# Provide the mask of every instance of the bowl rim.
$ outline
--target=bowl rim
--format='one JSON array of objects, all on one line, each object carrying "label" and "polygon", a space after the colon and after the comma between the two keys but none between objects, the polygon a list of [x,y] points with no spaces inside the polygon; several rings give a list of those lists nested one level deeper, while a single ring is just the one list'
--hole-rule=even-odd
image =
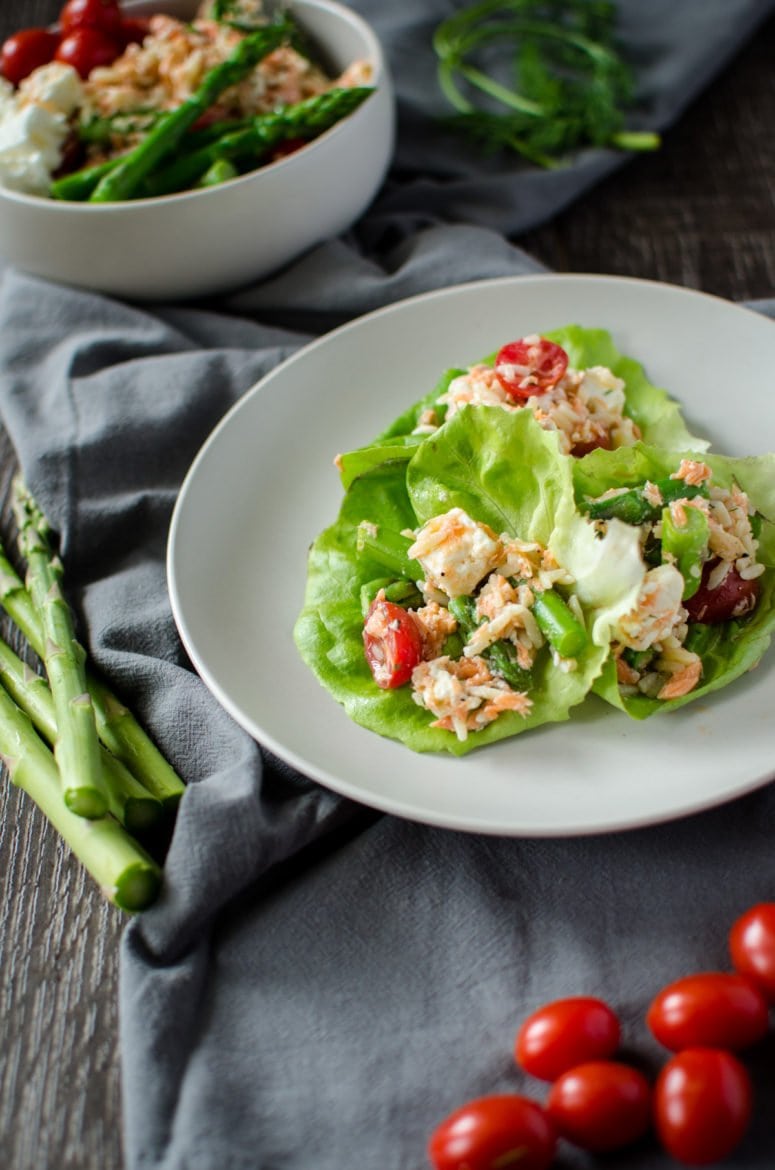
[{"label": "bowl rim", "polygon": [[[386,87],[387,67],[381,43],[369,23],[358,13],[335,0],[288,0],[288,8],[309,8],[321,10],[350,24],[363,36],[368,46],[366,57],[371,63],[374,71],[374,92],[352,113],[307,143],[299,150],[212,187],[186,190],[163,195],[100,203],[60,200],[15,190],[0,185],[0,200],[21,204],[26,208],[57,209],[67,215],[115,215],[118,210],[136,210],[166,207],[214,196],[225,189],[235,189],[256,180],[257,176],[283,168],[291,169],[332,137],[345,130],[346,125],[360,120],[377,95],[377,91]],[[122,9],[128,13],[164,13],[165,0],[123,0]]]}]

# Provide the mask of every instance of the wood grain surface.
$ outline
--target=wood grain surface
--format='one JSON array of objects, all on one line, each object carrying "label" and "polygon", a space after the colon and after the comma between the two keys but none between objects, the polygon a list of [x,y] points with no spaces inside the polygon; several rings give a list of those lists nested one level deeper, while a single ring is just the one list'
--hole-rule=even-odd
[{"label": "wood grain surface", "polygon": [[[118,948],[124,917],[106,904],[28,799],[13,788],[0,776],[0,1167],[17,1170],[119,1170],[122,1164],[117,1014]],[[775,58],[775,20],[770,20],[734,62],[667,133],[660,153],[638,158],[551,223],[517,241],[555,270],[620,274],[672,282],[740,301],[775,295],[775,154],[772,150],[773,99],[772,62]],[[60,5],[45,0],[0,4],[0,39],[16,28],[53,19]],[[0,501],[7,501],[15,456],[0,431]],[[0,531],[10,548],[13,528],[5,504],[0,510]]]}]

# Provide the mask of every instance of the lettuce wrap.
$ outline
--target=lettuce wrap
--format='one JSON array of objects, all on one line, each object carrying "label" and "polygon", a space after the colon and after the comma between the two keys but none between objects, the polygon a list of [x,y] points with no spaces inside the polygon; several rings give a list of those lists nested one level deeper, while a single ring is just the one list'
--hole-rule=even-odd
[{"label": "lettuce wrap", "polygon": [[[700,493],[683,511],[698,521],[694,552],[689,524],[678,530],[684,541],[677,554],[665,556],[664,548],[673,529],[669,514],[652,529],[649,521],[625,523],[620,517],[597,522],[615,555],[609,558],[600,554],[600,541],[590,539],[588,525],[578,516],[561,535],[559,552],[577,575],[577,590],[590,611],[592,640],[600,645],[615,638],[618,621],[636,604],[639,574],[656,564],[672,563],[684,575],[683,602],[689,615],[684,645],[701,658],[700,680],[685,694],[662,698],[640,692],[621,679],[615,655],[610,656],[592,689],[609,703],[638,719],[682,706],[727,685],[757,665],[769,645],[775,622],[775,455],[738,458],[704,452],[675,453],[638,443],[634,448],[594,452],[570,462],[578,508],[583,513],[614,509],[643,493],[643,485],[674,482],[681,464],[708,468],[713,476],[699,485],[682,487]],[[708,533],[703,516],[695,513],[713,488],[733,490],[735,485],[745,493],[752,511],[751,530],[757,542],[754,561],[764,569],[755,579],[758,592],[754,608],[726,621],[697,621],[692,611],[702,612],[699,591],[713,564],[707,545]],[[648,667],[635,663],[647,681]],[[606,582],[611,596],[600,592]]]},{"label": "lettuce wrap", "polygon": [[[411,685],[382,690],[374,681],[364,654],[362,592],[371,582],[385,580],[385,562],[368,547],[358,548],[363,527],[395,534],[417,529],[457,508],[498,534],[541,545],[552,553],[560,534],[575,530],[577,519],[570,460],[559,453],[556,436],[540,427],[529,412],[507,413],[493,407],[466,407],[418,446],[409,459],[387,457],[367,467],[349,483],[337,520],[316,539],[310,551],[304,605],[293,634],[304,661],[354,721],[382,735],[399,740],[416,751],[446,751],[457,755],[544,724],[568,719],[572,708],[583,701],[602,669],[609,652],[608,644],[597,645],[584,634],[584,645],[571,661],[560,663],[548,643],[536,653],[526,689],[532,704],[526,715],[510,709],[461,740],[450,730],[432,726],[433,714],[413,700]],[[572,582],[560,590],[568,602],[573,594]],[[584,623],[583,607],[576,611]]]},{"label": "lettuce wrap", "polygon": [[[609,331],[570,325],[541,335],[565,348],[571,369],[583,370],[593,367],[604,367],[623,380],[625,401],[624,412],[638,426],[643,442],[673,450],[704,450],[708,444],[689,431],[677,404],[666,391],[650,383],[642,364],[618,352]],[[410,406],[371,442],[358,449],[340,455],[338,460],[343,485],[346,489],[357,476],[386,459],[409,460],[431,431],[422,424],[428,411],[433,411],[439,426],[444,422],[447,407],[439,401],[455,378],[466,373],[465,368],[457,367],[445,371],[435,386],[418,401]],[[493,366],[494,353],[482,359],[483,364]]]}]

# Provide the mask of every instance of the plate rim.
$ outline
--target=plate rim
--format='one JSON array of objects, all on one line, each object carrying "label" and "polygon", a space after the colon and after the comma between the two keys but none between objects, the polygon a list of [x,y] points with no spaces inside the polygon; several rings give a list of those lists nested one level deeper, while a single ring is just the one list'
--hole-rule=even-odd
[{"label": "plate rim", "polygon": [[[389,319],[393,314],[408,312],[418,303],[441,300],[465,294],[475,295],[478,290],[551,281],[644,288],[723,306],[726,312],[737,311],[775,328],[775,321],[745,302],[734,302],[713,293],[646,278],[586,272],[581,273],[548,271],[506,275],[460,282],[440,288],[429,289],[367,311],[306,342],[250,386],[232,404],[202,442],[180,485],[170,520],[166,550],[166,570],[169,601],[178,634],[197,674],[216,700],[250,737],[308,778],[341,795],[373,809],[420,823],[442,828],[508,837],[555,838],[592,835],[631,830],[674,821],[713,808],[761,788],[775,777],[775,769],[749,778],[723,795],[712,793],[704,799],[695,797],[671,804],[670,809],[610,820],[590,819],[589,824],[535,824],[515,826],[496,825],[486,818],[474,823],[470,817],[425,809],[421,813],[384,793],[365,792],[358,786],[303,757],[297,750],[283,743],[268,728],[259,728],[216,678],[198,652],[195,638],[191,635],[176,581],[175,556],[187,494],[204,461],[237,416],[279,376],[296,363],[309,360],[320,346],[330,346],[368,322]],[[499,747],[495,743],[482,750],[490,752]],[[358,729],[370,737],[377,734],[362,728]]]}]

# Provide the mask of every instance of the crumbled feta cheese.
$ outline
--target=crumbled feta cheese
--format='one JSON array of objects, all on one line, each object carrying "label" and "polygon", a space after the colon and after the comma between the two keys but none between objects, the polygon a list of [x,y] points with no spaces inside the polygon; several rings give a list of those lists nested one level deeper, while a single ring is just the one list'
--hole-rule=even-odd
[{"label": "crumbled feta cheese", "polygon": [[0,185],[23,193],[46,195],[52,175],[61,162],[63,147],[69,132],[68,118],[80,103],[81,83],[75,70],[70,66],[53,63],[34,71],[15,91],[6,83],[0,93]]},{"label": "crumbled feta cheese", "polygon": [[446,513],[432,518],[420,530],[415,541],[408,551],[409,556],[418,560],[422,566],[429,584],[451,598],[472,593],[481,580],[493,570],[502,556],[502,543],[487,525],[474,521],[462,508],[454,508]]}]

